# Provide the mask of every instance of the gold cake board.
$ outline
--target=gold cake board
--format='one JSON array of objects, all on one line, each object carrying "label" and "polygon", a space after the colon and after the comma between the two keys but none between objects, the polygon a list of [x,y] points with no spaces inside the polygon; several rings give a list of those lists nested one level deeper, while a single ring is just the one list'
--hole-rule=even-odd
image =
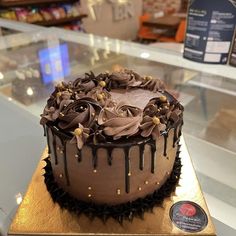
[{"label": "gold cake board", "polygon": [[[132,222],[126,221],[121,225],[113,219],[109,219],[105,224],[100,219],[96,218],[92,221],[84,215],[78,216],[72,214],[66,210],[61,210],[58,204],[53,202],[46,188],[43,175],[45,163],[41,160],[33,176],[30,185],[10,227],[8,234],[13,235],[79,235],[77,236],[94,235],[153,235],[163,236],[172,235],[203,235],[205,236],[216,235],[214,227],[202,193],[192,165],[192,163],[183,139],[181,139],[181,158],[183,167],[179,184],[171,197],[165,199],[162,207],[155,207],[152,213],[148,212],[144,213],[144,219],[134,218]],[[198,204],[206,213],[208,220],[206,227],[202,231],[195,233],[189,233],[178,228],[170,219],[170,209],[173,204],[180,201],[191,201]],[[47,155],[47,150],[45,150],[42,156],[43,160]]]}]

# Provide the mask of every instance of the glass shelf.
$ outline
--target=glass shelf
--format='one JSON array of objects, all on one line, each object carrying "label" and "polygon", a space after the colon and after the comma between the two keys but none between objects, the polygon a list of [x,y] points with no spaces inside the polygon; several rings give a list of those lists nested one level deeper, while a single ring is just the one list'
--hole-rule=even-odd
[{"label": "glass shelf", "polygon": [[57,35],[61,38],[68,41],[84,44],[92,47],[96,47],[115,52],[123,53],[127,55],[147,59],[153,61],[183,68],[197,71],[233,79],[236,79],[235,69],[236,68],[228,65],[214,65],[197,63],[183,58],[182,56],[182,52],[156,46],[148,46],[130,42],[114,39],[110,39],[106,37],[101,37],[90,34],[89,35],[82,33],[71,32],[71,34],[67,34],[63,29],[54,28]]}]

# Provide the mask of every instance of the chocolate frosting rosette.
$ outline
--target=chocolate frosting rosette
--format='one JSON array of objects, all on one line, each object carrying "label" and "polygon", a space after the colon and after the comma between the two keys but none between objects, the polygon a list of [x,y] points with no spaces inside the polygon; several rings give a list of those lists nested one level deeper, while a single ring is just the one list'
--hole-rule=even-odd
[{"label": "chocolate frosting rosette", "polygon": [[40,124],[43,125],[44,125],[49,121],[55,121],[59,116],[60,110],[55,108],[56,107],[50,106],[52,107],[47,108],[49,107],[45,107],[45,108],[42,115],[41,116]]},{"label": "chocolate frosting rosette", "polygon": [[59,128],[65,130],[70,131],[76,128],[80,124],[87,128],[92,126],[94,123],[96,119],[96,117],[99,113],[101,109],[101,107],[96,100],[93,99],[88,97],[84,97],[71,103],[62,110],[58,119],[59,120],[58,124]]},{"label": "chocolate frosting rosette", "polygon": [[[111,100],[111,96],[106,89],[103,88],[103,86],[98,86],[100,87],[97,87],[93,89],[89,92],[88,93],[87,95],[97,101],[102,107],[107,105],[109,104]],[[101,81],[100,84],[102,84],[104,83],[105,86],[105,82]]]},{"label": "chocolate frosting rosette", "polygon": [[72,85],[73,85],[73,90],[77,92],[77,91],[86,92],[87,92],[91,90],[97,86],[95,75],[94,75],[92,71],[91,73],[86,73],[84,78],[79,78],[74,81]]},{"label": "chocolate frosting rosette", "polygon": [[159,118],[155,116],[154,117],[146,116],[143,119],[142,123],[140,127],[142,131],[141,134],[141,136],[145,137],[152,136],[152,137],[155,141],[159,136],[160,138],[161,131],[164,131],[166,129],[166,125],[162,123],[161,123]]},{"label": "chocolate frosting rosette", "polygon": [[116,71],[118,72],[113,72],[109,77],[110,80],[113,85],[113,87],[134,87],[138,86],[142,83],[141,80],[142,79],[138,74],[133,72],[133,71],[124,69],[126,70]]},{"label": "chocolate frosting rosette", "polygon": [[139,131],[139,127],[140,123],[142,120],[142,110],[136,107],[130,106],[123,103],[121,103],[116,106],[111,108],[104,108],[100,113],[98,117],[98,124],[104,126],[103,132],[108,136],[112,136],[114,140],[116,140],[124,136],[128,137],[133,135],[137,133]]},{"label": "chocolate frosting rosette", "polygon": [[[42,115],[41,116],[40,124],[44,125],[49,121],[55,121],[59,116],[62,109],[71,103],[74,102],[71,98],[71,93],[67,91],[62,91],[64,92],[58,92],[55,98],[54,97],[55,103],[52,103],[50,107],[49,102],[47,106],[46,106]],[[56,101],[60,99],[60,101]]]},{"label": "chocolate frosting rosette", "polygon": [[142,82],[140,86],[142,88],[150,90],[154,92],[156,92],[160,90],[164,90],[165,89],[165,85],[164,85],[163,81],[154,79],[150,76],[145,76],[147,77],[144,77]]}]

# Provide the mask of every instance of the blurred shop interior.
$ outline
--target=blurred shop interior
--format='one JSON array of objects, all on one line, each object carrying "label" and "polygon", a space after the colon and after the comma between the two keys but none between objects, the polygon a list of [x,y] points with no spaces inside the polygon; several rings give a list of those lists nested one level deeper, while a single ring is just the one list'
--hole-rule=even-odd
[{"label": "blurred shop interior", "polygon": [[[236,45],[234,37],[235,17],[230,41],[226,44],[209,42],[205,56],[202,60],[188,54],[199,49],[186,48],[187,43],[196,43],[193,39],[198,38],[190,32],[186,39],[186,31],[189,25],[188,20],[189,0],[29,0],[0,0],[0,97],[2,121],[0,125],[1,133],[3,129],[4,139],[0,143],[0,147],[4,155],[10,158],[4,159],[4,165],[0,158],[0,172],[7,178],[0,178],[0,189],[9,189],[4,179],[8,179],[11,188],[0,197],[0,232],[5,233],[17,207],[19,196],[23,196],[42,152],[46,145],[39,122],[39,118],[46,101],[56,82],[63,80],[72,80],[90,71],[98,74],[104,71],[111,71],[117,66],[129,68],[143,75],[148,75],[161,78],[167,86],[183,104],[185,108],[184,119],[184,137],[209,208],[219,235],[236,235],[236,96]],[[22,169],[18,168],[10,157],[16,155],[21,156]],[[12,121],[11,134],[5,124]],[[4,166],[11,168],[15,175],[11,175]],[[13,118],[17,118],[22,125],[16,124]],[[21,139],[23,132],[27,141]],[[222,55],[215,45],[223,50]],[[10,144],[15,145],[15,149],[11,150]],[[234,5],[235,1],[227,1]],[[22,166],[27,162],[29,166]],[[23,151],[28,149],[27,154]],[[16,141],[20,138],[22,142]]]}]

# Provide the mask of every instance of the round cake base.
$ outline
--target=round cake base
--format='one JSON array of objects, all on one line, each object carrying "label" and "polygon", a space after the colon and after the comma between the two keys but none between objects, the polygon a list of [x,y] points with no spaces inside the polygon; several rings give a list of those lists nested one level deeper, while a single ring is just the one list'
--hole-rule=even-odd
[{"label": "round cake base", "polygon": [[[71,196],[66,192],[58,186],[54,179],[51,164],[49,156],[44,161],[46,162],[46,166],[44,168],[45,172],[44,177],[44,181],[49,192],[54,202],[58,203],[62,209],[66,209],[78,215],[83,214],[87,215],[91,220],[95,217],[99,218],[105,222],[110,216],[122,224],[123,220],[127,220],[132,221],[133,217],[137,217],[142,218],[145,211],[152,211],[154,206],[161,206],[165,198],[170,196],[175,189],[177,183],[178,183],[181,172],[181,160],[179,156],[180,151],[177,152],[176,157],[172,172],[166,182],[159,189],[148,195],[144,198],[140,198],[134,201],[123,204],[113,206],[102,204],[104,205],[100,205],[90,202],[86,202],[78,200]],[[178,150],[179,150],[180,146],[179,145]]]}]

